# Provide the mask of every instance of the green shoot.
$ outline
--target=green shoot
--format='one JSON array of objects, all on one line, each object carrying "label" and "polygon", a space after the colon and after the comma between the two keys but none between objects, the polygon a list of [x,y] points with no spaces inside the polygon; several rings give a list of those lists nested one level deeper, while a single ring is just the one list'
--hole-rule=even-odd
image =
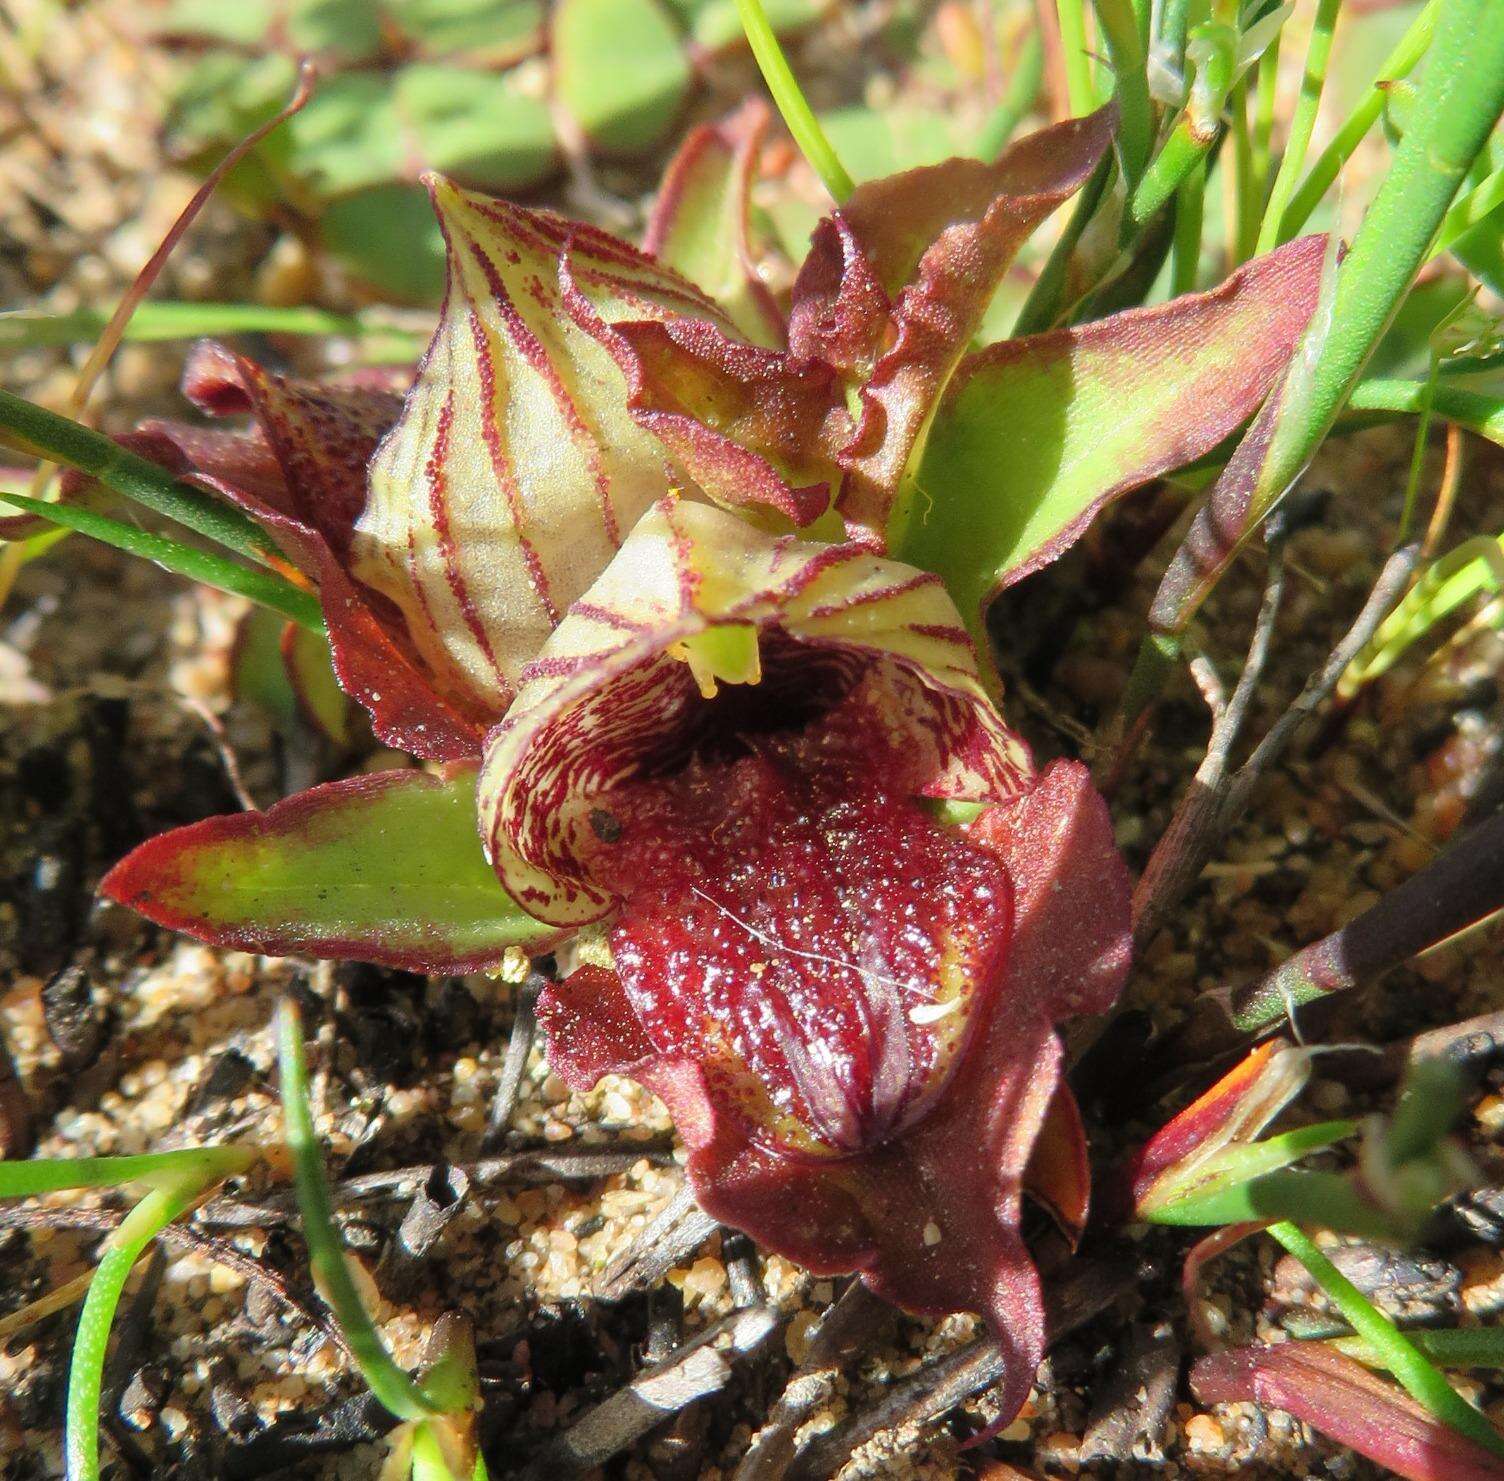
[{"label": "green shoot", "polygon": [[0,389],[0,446],[71,467],[125,496],[172,519],[212,541],[248,558],[279,558],[280,554],[272,541],[248,516],[175,477],[159,466],[131,452],[103,434]]},{"label": "green shoot", "polygon": [[1371,87],[1338,130],[1286,207],[1269,237],[1269,245],[1277,245],[1294,238],[1329,191],[1345,163],[1380,118],[1385,103],[1387,83],[1410,75],[1430,46],[1441,10],[1442,0],[1430,0],[1381,66]]},{"label": "green shoot", "polygon": [[[1412,1329],[1405,1332],[1410,1343],[1439,1367],[1455,1367],[1504,1369],[1504,1328],[1496,1327],[1446,1329]],[[1331,1346],[1371,1367],[1387,1367],[1386,1356],[1360,1335],[1333,1339]]]},{"label": "green shoot", "polygon": [[1338,698],[1351,699],[1361,688],[1389,671],[1410,648],[1423,639],[1435,626],[1481,593],[1504,591],[1504,534],[1499,537],[1480,536],[1469,540],[1431,564],[1344,673],[1338,687]]},{"label": "green shoot", "polygon": [[282,614],[312,631],[323,632],[324,624],[317,598],[266,568],[246,567],[214,552],[202,551],[161,534],[149,532],[81,505],[51,503],[0,490],[0,502],[128,552],[196,582],[249,599]]},{"label": "green shoot", "polygon": [[481,1458],[456,1473],[443,1443],[456,1428],[467,1431],[477,1402],[472,1346],[466,1362],[461,1343],[451,1341],[423,1383],[416,1382],[391,1356],[354,1283],[334,1222],[332,1205],[310,1106],[301,1016],[294,1000],[285,997],[279,1005],[276,1028],[286,1142],[293,1160],[294,1179],[310,1261],[319,1289],[339,1324],[365,1384],[383,1407],[413,1429],[398,1442],[409,1444],[415,1480],[482,1481],[486,1474]]},{"label": "green shoot", "polygon": [[1456,201],[1444,218],[1428,258],[1433,259],[1451,247],[1504,203],[1504,166],[1500,166]]},{"label": "green shoot", "polygon": [[71,1356],[65,1416],[64,1447],[69,1481],[97,1481],[100,1471],[98,1432],[104,1369],[114,1317],[125,1285],[139,1258],[167,1225],[194,1207],[216,1185],[246,1169],[258,1155],[254,1149],[234,1146],[209,1146],[141,1156],[38,1160],[0,1163],[0,1197],[27,1197],[69,1189],[116,1188],[132,1183],[146,1184],[147,1192],[106,1240],[87,1290]]},{"label": "green shoot", "polygon": [[1282,1221],[1271,1224],[1267,1232],[1301,1263],[1382,1366],[1388,1369],[1405,1390],[1433,1416],[1497,1455],[1504,1455],[1504,1438],[1482,1414],[1458,1394],[1435,1364],[1355,1287],[1306,1234],[1293,1223]]},{"label": "green shoot", "polygon": [[1154,136],[1154,122],[1147,75],[1147,58],[1138,15],[1131,0],[1095,0],[1098,23],[1113,69],[1119,114],[1118,151],[1124,176],[1130,188],[1135,188],[1148,163]]},{"label": "green shoot", "polygon": [[[124,341],[153,343],[220,335],[257,333],[308,336],[338,336],[383,342],[384,354],[395,360],[412,360],[421,350],[425,336],[364,315],[343,314],[307,306],[281,307],[251,303],[158,301],[141,304],[122,333]],[[0,312],[0,348],[20,350],[44,346],[70,345],[92,341],[102,333],[111,317],[100,309],[82,307],[63,314],[23,309]]]},{"label": "green shoot", "polygon": [[760,0],[737,0],[737,8],[746,37],[776,105],[795,142],[835,202],[842,205],[856,187],[837,156],[794,76]]},{"label": "green shoot", "polygon": [[1324,88],[1340,0],[1319,0],[1308,45],[1299,98],[1291,120],[1286,144],[1270,193],[1256,245],[1257,253],[1267,252],[1279,244],[1282,223],[1304,164]]},{"label": "green shoot", "polygon": [[[1210,21],[1196,28],[1186,48],[1186,56],[1194,71],[1187,105],[1131,195],[1124,221],[1124,238],[1143,229],[1172,195],[1186,185],[1195,169],[1202,165],[1220,132],[1221,119],[1236,71],[1237,34],[1230,26]],[[1197,212],[1194,247],[1199,257],[1200,220]]]},{"label": "green shoot", "polygon": [[1056,10],[1060,34],[1062,62],[1065,75],[1067,96],[1071,115],[1077,117],[1088,114],[1095,107],[1096,91],[1092,75],[1091,54],[1087,48],[1085,0],[1056,0]]},{"label": "green shoot", "polygon": [[986,122],[978,139],[977,155],[984,160],[996,159],[1010,139],[1020,123],[1033,107],[1043,78],[1044,51],[1038,28],[1031,28],[1023,39],[1017,61],[1012,71],[1004,94]]}]

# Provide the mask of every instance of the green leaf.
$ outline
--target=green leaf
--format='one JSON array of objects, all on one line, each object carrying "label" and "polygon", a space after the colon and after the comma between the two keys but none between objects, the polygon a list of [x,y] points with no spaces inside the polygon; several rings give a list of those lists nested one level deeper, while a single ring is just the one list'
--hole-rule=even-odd
[{"label": "green leaf", "polygon": [[209,819],[149,840],[114,868],[100,887],[106,895],[163,925],[224,946],[279,955],[295,953],[352,958],[434,973],[477,970],[498,962],[510,945],[536,950],[558,934],[524,914],[502,889],[480,850],[475,811],[475,770],[471,766],[439,777],[416,771],[394,771],[356,777],[309,789],[267,810]]},{"label": "green leaf", "polygon": [[[425,190],[416,185],[382,185],[330,204],[319,218],[318,226],[325,250],[343,262],[352,273],[387,299],[403,303],[428,305],[437,303],[443,293],[445,256],[442,236]],[[393,250],[393,243],[401,243],[401,250]]]},{"label": "green leaf", "polygon": [[470,63],[484,62],[491,65],[506,65],[537,50],[542,45],[544,14],[543,0],[385,0],[385,7],[395,26],[429,55],[464,53]]},{"label": "green leaf", "polygon": [[[291,143],[291,165],[296,173],[324,195],[340,195],[401,178],[407,163],[406,145],[393,87],[387,77],[375,72],[348,72],[325,79],[302,112],[289,120],[285,131]],[[393,242],[383,244],[391,252]]]},{"label": "green leaf", "polygon": [[1321,238],[1307,238],[1249,264],[1216,290],[1075,327],[994,345],[962,363],[938,412],[919,472],[915,512],[901,546],[902,559],[943,575],[963,615],[974,624],[989,594],[1057,557],[1108,500],[1211,449],[1253,413],[1281,372],[1312,311],[1322,255]]},{"label": "green leaf", "polygon": [[657,0],[561,0],[553,14],[552,43],[555,95],[594,145],[611,153],[632,154],[650,149],[664,138],[681,111],[689,87],[690,68],[680,36]]},{"label": "green leaf", "polygon": [[546,100],[522,89],[513,77],[432,62],[404,67],[396,77],[396,103],[399,114],[410,127],[424,166],[451,174],[477,187],[500,192],[519,190],[538,184],[554,170],[557,159],[554,131]]},{"label": "green leaf", "polygon": [[[670,0],[684,19],[696,44],[711,52],[725,51],[744,44],[744,34],[734,0]],[[764,10],[774,33],[782,36],[811,25],[832,7],[833,0],[764,0]]]}]

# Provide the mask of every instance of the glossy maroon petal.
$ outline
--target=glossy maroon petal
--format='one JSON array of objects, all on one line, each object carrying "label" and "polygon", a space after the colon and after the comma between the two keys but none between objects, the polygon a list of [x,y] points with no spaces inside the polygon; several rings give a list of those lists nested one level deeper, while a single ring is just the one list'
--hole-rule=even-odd
[{"label": "glossy maroon petal", "polygon": [[[1062,1052],[1052,1026],[1058,1016],[1105,1007],[1122,983],[1130,936],[1128,878],[1113,844],[1107,812],[1079,764],[1056,763],[1024,797],[993,809],[974,832],[1015,876],[1015,930],[1002,980],[980,1001],[982,1023],[943,1092],[927,1113],[878,1144],[844,1157],[798,1155],[751,1135],[736,1103],[728,1104],[714,1063],[685,1054],[682,1039],[665,1055],[660,1034],[630,1009],[630,995],[607,973],[594,974],[577,990],[572,979],[548,992],[544,1018],[551,1054],[573,1084],[584,1084],[606,1069],[633,1074],[664,1097],[690,1149],[689,1176],[705,1210],[822,1275],[857,1270],[874,1290],[908,1309],[926,1313],[979,1309],[1011,1357],[1000,1403],[1010,1417],[1024,1399],[1046,1339],[1037,1274],[1018,1233],[1021,1193],[1041,1170],[1030,1161],[1052,1114],[1066,1119],[1061,1142],[1074,1163],[1080,1145],[1056,1098]],[[1062,1199],[1073,1222],[1084,1216],[1078,1192]]]},{"label": "glossy maroon petal", "polygon": [[221,346],[209,343],[198,346],[184,371],[184,394],[204,411],[215,416],[249,414],[281,469],[287,500],[279,509],[319,532],[339,560],[347,564],[352,529],[367,499],[367,466],[378,445],[401,411],[402,394],[388,385],[318,383],[281,376]]},{"label": "glossy maroon petal", "polygon": [[1295,1341],[1269,1345],[1257,1344],[1204,1357],[1191,1368],[1191,1383],[1204,1403],[1252,1401],[1293,1414],[1321,1432],[1408,1481],[1497,1481],[1504,1476],[1504,1460],[1433,1416],[1392,1382],[1321,1342]]},{"label": "glossy maroon petal", "polygon": [[[295,485],[291,476],[310,467],[308,448],[318,446],[318,427],[335,415],[316,389],[301,383],[282,382],[272,389],[265,372],[218,346],[202,345],[192,357],[184,380],[197,404],[212,414],[229,416],[259,409],[278,423],[275,437],[266,421],[235,432],[165,421],[149,422],[122,442],[177,474],[213,489],[256,519],[318,590],[328,629],[335,671],[346,690],[370,712],[374,731],[385,743],[427,759],[450,761],[475,758],[490,716],[438,692],[397,611],[384,597],[354,581],[326,537],[348,539],[344,517],[353,502],[359,449],[374,435],[376,421],[394,401],[390,390],[362,391],[342,431],[330,433],[331,456],[306,488]],[[327,531],[309,522],[313,517],[325,520]],[[298,420],[305,409],[312,421]]]}]

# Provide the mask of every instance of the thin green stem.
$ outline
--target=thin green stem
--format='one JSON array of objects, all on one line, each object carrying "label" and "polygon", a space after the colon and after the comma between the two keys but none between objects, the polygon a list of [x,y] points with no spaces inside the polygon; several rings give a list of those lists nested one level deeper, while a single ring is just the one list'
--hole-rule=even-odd
[{"label": "thin green stem", "polygon": [[1035,104],[1043,77],[1044,52],[1042,40],[1037,28],[1031,28],[1026,35],[1003,96],[985,123],[979,137],[977,155],[984,160],[993,160],[999,155],[1023,119]]},{"label": "thin green stem", "polygon": [[737,0],[738,14],[752,51],[775,103],[797,145],[836,203],[841,205],[855,189],[854,183],[835,153],[793,74],[760,0]]},{"label": "thin green stem", "polygon": [[1232,172],[1234,203],[1234,219],[1231,233],[1232,251],[1232,266],[1246,261],[1253,253],[1258,231],[1258,210],[1255,189],[1253,144],[1248,114],[1248,88],[1246,80],[1233,89],[1229,103],[1232,139]]},{"label": "thin green stem", "polygon": [[1429,261],[1445,251],[1504,204],[1504,165],[1493,171],[1458,200],[1448,212],[1442,223],[1428,257]]},{"label": "thin green stem", "polygon": [[81,505],[47,502],[0,490],[0,504],[6,504],[129,553],[203,585],[252,600],[287,617],[313,632],[324,632],[325,626],[318,600],[313,594],[298,588],[268,568],[243,566],[215,552],[199,550],[169,537],[144,530]]},{"label": "thin green stem", "polygon": [[1141,33],[1139,17],[1131,0],[1094,0],[1098,22],[1112,65],[1119,113],[1118,150],[1125,179],[1131,188],[1135,187],[1147,164],[1153,142],[1154,128],[1152,106],[1148,87],[1146,51]]},{"label": "thin green stem", "polygon": [[1300,93],[1290,124],[1287,140],[1263,216],[1256,251],[1263,254],[1280,243],[1282,223],[1302,170],[1318,114],[1328,68],[1334,32],[1341,0],[1319,0],[1307,51]]},{"label": "thin green stem", "polygon": [[[1405,1332],[1407,1339],[1437,1366],[1499,1369],[1504,1367],[1504,1327],[1478,1327],[1451,1329],[1410,1329]],[[1335,1338],[1330,1345],[1371,1367],[1388,1367],[1385,1357],[1361,1336]]]},{"label": "thin green stem", "polygon": [[1087,46],[1085,10],[1085,0],[1055,0],[1060,33],[1062,62],[1064,68],[1068,101],[1072,117],[1079,117],[1091,112],[1095,106],[1096,92],[1092,74],[1092,61]]},{"label": "thin green stem", "polygon": [[1276,402],[1265,409],[1247,446],[1257,450],[1257,462],[1236,459],[1215,487],[1171,565],[1151,608],[1150,623],[1161,634],[1180,634],[1239,549],[1298,478],[1340,414],[1367,361],[1403,301],[1455,193],[1504,109],[1504,7],[1491,0],[1448,0],[1422,83],[1412,122],[1337,274],[1328,307],[1320,308]]},{"label": "thin green stem", "polygon": [[1086,228],[1100,203],[1112,170],[1111,159],[1103,159],[1078,197],[1070,219],[1054,246],[1020,311],[1012,332],[1016,336],[1038,332],[1052,326],[1062,311],[1062,304],[1071,258]]},{"label": "thin green stem", "polygon": [[1387,1317],[1377,1310],[1298,1226],[1283,1220],[1269,1226],[1268,1233],[1305,1268],[1360,1338],[1365,1340],[1404,1389],[1432,1415],[1496,1455],[1504,1456],[1504,1439],[1488,1420],[1451,1387],[1444,1375]]},{"label": "thin green stem", "polygon": [[201,1178],[187,1175],[148,1192],[112,1233],[95,1269],[82,1309],[71,1356],[65,1412],[64,1450],[67,1481],[98,1481],[100,1466],[98,1433],[104,1368],[114,1317],[127,1280],[139,1257],[164,1228],[196,1203],[209,1186]]},{"label": "thin green stem", "polygon": [[[125,341],[151,343],[239,333],[250,333],[392,339],[399,341],[405,354],[420,350],[425,336],[411,330],[377,322],[365,317],[300,306],[282,307],[250,303],[158,301],[141,304],[122,334]],[[0,347],[14,349],[75,344],[95,340],[109,322],[111,315],[102,309],[83,307],[61,314],[28,309],[0,312]]]},{"label": "thin green stem", "polygon": [[1159,42],[1169,59],[1183,69],[1184,58],[1189,27],[1190,7],[1189,0],[1166,0],[1160,9],[1159,24]]},{"label": "thin green stem", "polygon": [[1175,227],[1172,249],[1171,296],[1175,297],[1193,291],[1196,285],[1201,254],[1207,163],[1204,155],[1195,164],[1177,191]]},{"label": "thin green stem", "polygon": [[0,1162],[0,1197],[31,1197],[64,1190],[92,1188],[117,1188],[131,1182],[160,1187],[196,1178],[204,1185],[227,1178],[243,1170],[256,1155],[252,1150],[240,1146],[212,1145],[157,1153],[128,1156],[39,1159]]},{"label": "thin green stem", "polygon": [[0,445],[74,468],[128,498],[153,509],[236,553],[253,558],[281,556],[274,543],[248,516],[177,479],[161,467],[133,453],[102,434],[8,392],[0,391]]},{"label": "thin green stem", "polygon": [[1416,426],[1401,516],[1395,542],[1397,546],[1408,543],[1418,499],[1426,450],[1433,416],[1439,357],[1432,352],[1423,400]]},{"label": "thin green stem", "polygon": [[307,1072],[300,1014],[293,1000],[284,997],[277,1012],[277,1040],[286,1141],[293,1160],[294,1178],[311,1265],[322,1293],[340,1325],[363,1378],[377,1400],[400,1420],[419,1420],[440,1412],[413,1379],[395,1362],[365,1308],[353,1280],[334,1223],[332,1206],[308,1098]]},{"label": "thin green stem", "polygon": [[1133,192],[1126,209],[1122,237],[1126,241],[1145,226],[1207,156],[1219,133],[1227,96],[1235,76],[1237,34],[1232,28],[1216,22],[1198,26],[1186,53],[1195,69],[1186,106]]},{"label": "thin green stem", "polygon": [[1280,217],[1269,245],[1277,245],[1295,238],[1327,193],[1350,156],[1381,116],[1385,99],[1384,83],[1408,76],[1431,45],[1443,0],[1430,0],[1382,65],[1373,84],[1319,157]]},{"label": "thin green stem", "polygon": [[1253,134],[1253,171],[1258,202],[1266,201],[1270,182],[1270,171],[1273,131],[1276,111],[1280,56],[1283,34],[1282,29],[1268,45],[1259,59],[1256,82]]}]

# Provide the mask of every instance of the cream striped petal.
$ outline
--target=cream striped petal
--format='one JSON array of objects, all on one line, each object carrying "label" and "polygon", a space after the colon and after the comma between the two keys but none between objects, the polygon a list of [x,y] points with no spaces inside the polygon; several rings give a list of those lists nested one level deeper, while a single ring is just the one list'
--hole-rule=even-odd
[{"label": "cream striped petal", "polygon": [[351,558],[354,575],[395,602],[438,681],[498,716],[515,691],[521,667],[536,653],[564,612],[604,568],[642,512],[672,486],[663,446],[634,422],[626,407],[626,383],[607,351],[573,321],[562,302],[558,266],[567,248],[576,288],[604,308],[644,319],[682,313],[726,324],[720,310],[691,284],[604,232],[463,190],[443,178],[429,182],[449,250],[449,283],[441,319],[403,413],[371,462],[369,499],[355,527]]}]

